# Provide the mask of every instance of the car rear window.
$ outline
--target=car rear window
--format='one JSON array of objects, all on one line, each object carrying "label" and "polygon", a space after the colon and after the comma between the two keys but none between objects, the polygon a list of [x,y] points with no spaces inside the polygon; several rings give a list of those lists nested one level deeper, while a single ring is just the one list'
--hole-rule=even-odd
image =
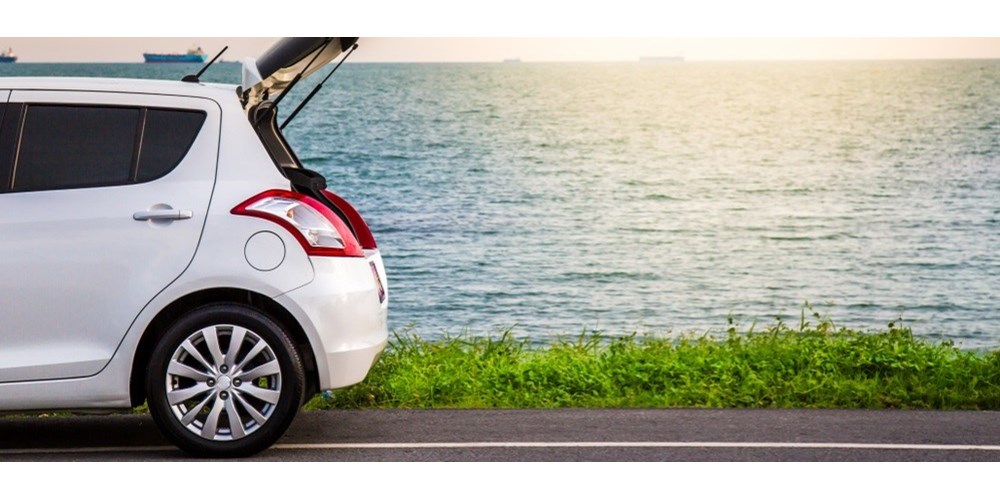
[{"label": "car rear window", "polygon": [[25,108],[19,143],[15,158],[11,185],[13,191],[30,191],[110,186],[150,181],[165,176],[179,164],[192,145],[205,120],[205,113],[200,111],[159,109],[150,108],[28,104]]}]

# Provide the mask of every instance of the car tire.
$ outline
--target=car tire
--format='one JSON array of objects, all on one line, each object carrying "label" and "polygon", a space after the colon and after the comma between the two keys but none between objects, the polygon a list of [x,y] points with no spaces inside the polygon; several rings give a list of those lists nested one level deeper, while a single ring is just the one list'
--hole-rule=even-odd
[{"label": "car tire", "polygon": [[294,418],[302,400],[305,385],[303,364],[295,345],[280,324],[261,311],[242,304],[224,303],[200,307],[182,316],[167,329],[152,352],[146,382],[149,409],[158,427],[171,442],[186,452],[199,457],[216,458],[249,456],[268,448],[282,436]]}]

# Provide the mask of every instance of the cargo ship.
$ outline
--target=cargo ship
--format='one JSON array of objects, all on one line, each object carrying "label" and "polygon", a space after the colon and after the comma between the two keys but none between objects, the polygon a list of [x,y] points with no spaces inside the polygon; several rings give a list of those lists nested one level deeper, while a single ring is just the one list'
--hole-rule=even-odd
[{"label": "cargo ship", "polygon": [[203,63],[206,59],[206,55],[200,46],[189,50],[184,54],[166,54],[144,53],[143,56],[146,63]]},{"label": "cargo ship", "polygon": [[13,52],[12,48],[8,48],[8,49],[0,54],[0,63],[13,63],[17,61],[17,57]]}]

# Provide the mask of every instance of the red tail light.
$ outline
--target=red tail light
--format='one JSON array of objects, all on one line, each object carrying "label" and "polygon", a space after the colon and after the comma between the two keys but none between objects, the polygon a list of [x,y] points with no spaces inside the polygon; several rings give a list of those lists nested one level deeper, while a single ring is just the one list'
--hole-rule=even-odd
[{"label": "red tail light", "polygon": [[332,203],[346,216],[356,235],[363,249],[376,249],[377,245],[369,227],[362,217],[352,205],[334,193],[324,189],[323,194]]},{"label": "red tail light", "polygon": [[318,201],[302,194],[284,190],[270,190],[254,196],[232,209],[233,214],[262,218],[279,224],[291,233],[300,243],[308,255],[318,256],[331,256],[364,257],[363,251],[359,243],[345,223],[328,208]]}]

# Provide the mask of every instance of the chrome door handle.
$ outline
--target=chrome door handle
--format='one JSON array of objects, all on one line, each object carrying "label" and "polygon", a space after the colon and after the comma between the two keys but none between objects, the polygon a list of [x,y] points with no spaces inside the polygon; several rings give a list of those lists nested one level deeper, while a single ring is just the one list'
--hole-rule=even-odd
[{"label": "chrome door handle", "polygon": [[133,219],[137,221],[146,221],[150,220],[154,221],[177,220],[189,219],[193,217],[193,212],[190,210],[166,209],[157,209],[135,212],[133,215]]}]

